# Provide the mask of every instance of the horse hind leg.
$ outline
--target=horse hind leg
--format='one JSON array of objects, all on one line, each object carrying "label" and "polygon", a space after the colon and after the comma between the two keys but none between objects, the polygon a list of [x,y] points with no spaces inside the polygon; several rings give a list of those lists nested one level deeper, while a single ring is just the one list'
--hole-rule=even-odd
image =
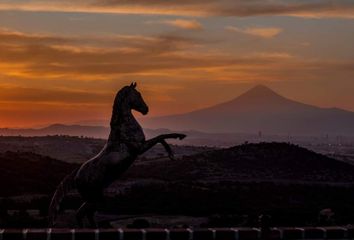
[{"label": "horse hind leg", "polygon": [[83,221],[84,218],[87,217],[90,227],[94,228],[98,226],[97,225],[94,219],[94,215],[96,211],[96,204],[94,203],[88,202],[84,202],[77,211],[76,213],[76,217],[78,225],[82,228],[84,226]]},{"label": "horse hind leg", "polygon": [[82,228],[83,226],[83,220],[86,214],[87,210],[87,202],[84,202],[76,212],[76,219],[79,227]]},{"label": "horse hind leg", "polygon": [[96,204],[92,203],[90,203],[89,209],[87,215],[87,219],[88,217],[89,224],[91,228],[96,228],[98,227],[97,223],[94,218],[95,214],[97,210]]}]

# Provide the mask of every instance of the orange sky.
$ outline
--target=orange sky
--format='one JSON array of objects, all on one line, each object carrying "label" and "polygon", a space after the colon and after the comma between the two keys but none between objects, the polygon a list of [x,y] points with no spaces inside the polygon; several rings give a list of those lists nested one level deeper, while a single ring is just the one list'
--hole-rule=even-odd
[{"label": "orange sky", "polygon": [[289,98],[324,107],[338,107],[354,111],[354,31],[354,2],[345,0],[337,1],[255,0],[251,1],[215,0],[152,1],[142,0],[125,1],[117,0],[47,1],[33,0],[29,1],[16,0],[0,2],[0,127],[19,127],[40,126],[52,123],[71,123],[109,119],[112,101],[117,90],[135,80],[151,109],[151,116],[185,112],[231,99],[257,84],[265,84]]}]

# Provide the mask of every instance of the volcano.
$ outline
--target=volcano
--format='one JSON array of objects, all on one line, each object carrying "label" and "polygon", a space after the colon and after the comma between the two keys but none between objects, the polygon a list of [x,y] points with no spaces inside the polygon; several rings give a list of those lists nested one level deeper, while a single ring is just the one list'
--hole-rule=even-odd
[{"label": "volcano", "polygon": [[284,134],[313,136],[326,134],[335,135],[354,136],[354,112],[347,111],[336,108],[322,108],[294,101],[280,95],[264,85],[259,85],[230,101],[206,108],[183,114],[166,116],[146,119],[143,124],[145,128],[167,128],[173,130],[193,130],[214,133],[256,133],[260,131],[269,134]]}]

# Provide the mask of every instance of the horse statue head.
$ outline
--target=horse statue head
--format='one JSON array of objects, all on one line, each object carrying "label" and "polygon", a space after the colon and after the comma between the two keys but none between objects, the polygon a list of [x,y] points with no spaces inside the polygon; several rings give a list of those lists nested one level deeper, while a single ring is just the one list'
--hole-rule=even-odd
[{"label": "horse statue head", "polygon": [[129,113],[133,110],[137,111],[144,115],[148,113],[149,109],[142,96],[140,92],[136,89],[137,85],[136,83],[132,83],[128,86],[126,86],[119,90],[115,98],[113,106],[113,111],[111,125],[122,116]]}]

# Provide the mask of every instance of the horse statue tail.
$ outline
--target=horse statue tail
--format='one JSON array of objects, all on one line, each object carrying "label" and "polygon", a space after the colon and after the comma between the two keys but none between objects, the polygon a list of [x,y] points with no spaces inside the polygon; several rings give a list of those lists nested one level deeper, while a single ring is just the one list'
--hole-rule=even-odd
[{"label": "horse statue tail", "polygon": [[51,200],[51,202],[48,211],[48,223],[49,227],[51,227],[55,226],[55,220],[61,209],[60,207],[63,200],[68,193],[72,190],[76,188],[74,179],[79,169],[80,168],[77,168],[71,173],[65,177],[64,178],[60,183],[56,189],[56,190]]}]

